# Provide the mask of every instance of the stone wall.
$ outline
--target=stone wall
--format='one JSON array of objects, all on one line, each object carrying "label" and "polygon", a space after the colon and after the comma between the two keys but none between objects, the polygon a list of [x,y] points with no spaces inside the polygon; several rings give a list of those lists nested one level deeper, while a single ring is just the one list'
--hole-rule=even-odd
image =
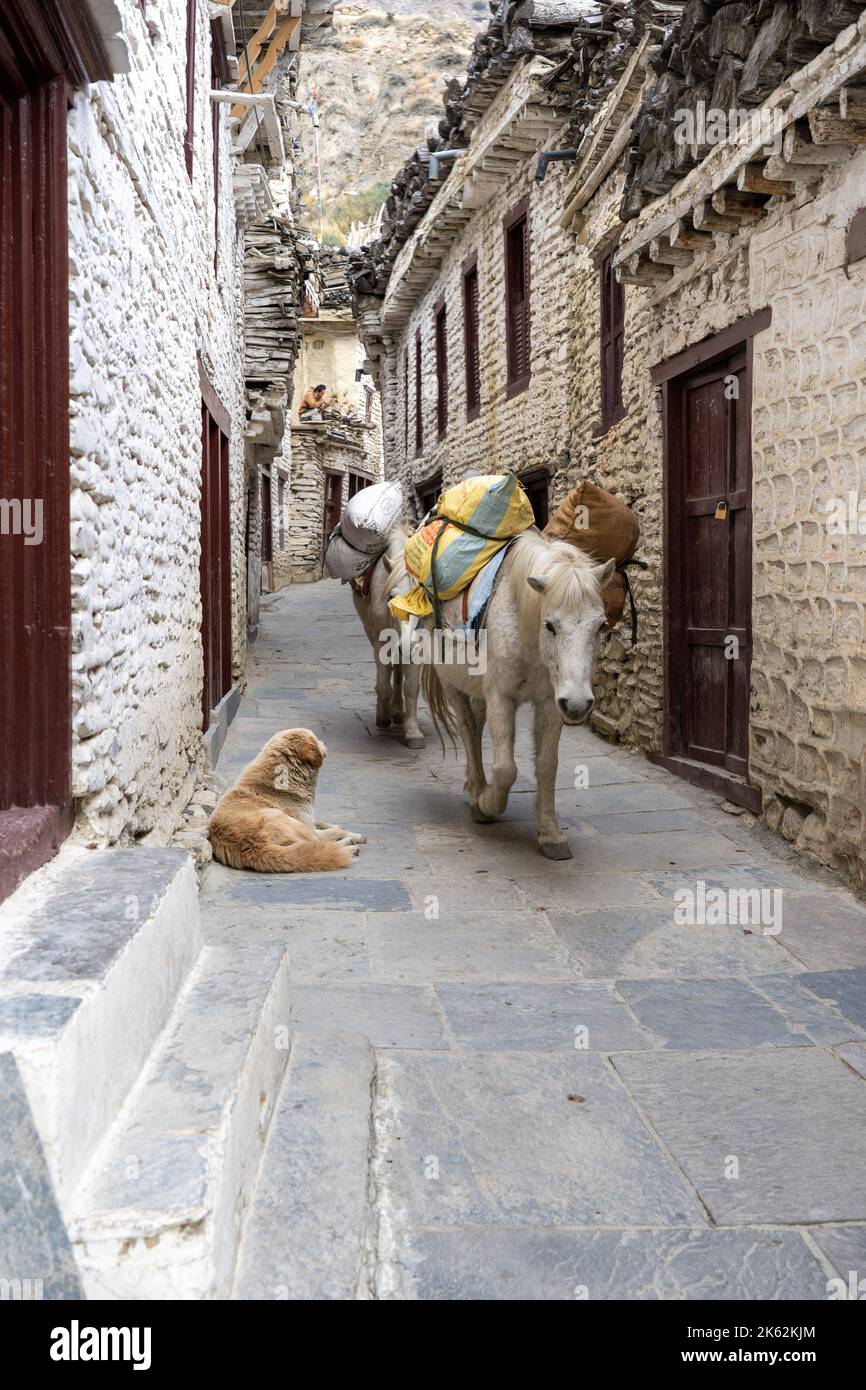
[{"label": "stone wall", "polygon": [[214,271],[215,210],[211,131],[209,23],[206,4],[198,6],[194,168],[191,182],[184,163],[186,39],[186,0],[150,0],[144,17],[136,0],[119,0],[131,73],[76,93],[69,115],[69,159],[73,669],[73,788],[83,829],[110,840],[167,834],[194,784],[200,754],[202,667],[199,584],[199,508],[201,449],[199,358],[231,418],[234,647],[235,674],[243,669],[245,638],[243,439],[240,278],[227,133],[224,115],[220,172],[218,268]]},{"label": "stone wall", "polygon": [[[754,569],[751,768],[763,791],[765,816],[788,838],[850,872],[860,887],[866,887],[866,312],[866,259],[847,266],[847,227],[865,199],[866,153],[860,153],[848,166],[829,175],[815,197],[757,230],[750,245],[750,290],[753,309],[772,305],[772,325],[755,343],[753,429],[753,523]],[[855,496],[861,510],[838,535],[831,509]]]},{"label": "stone wall", "polygon": [[[543,183],[534,181],[536,155],[528,155],[456,236],[445,253],[438,274],[416,303],[392,342],[382,369],[382,387],[385,398],[385,449],[387,474],[400,478],[409,498],[418,483],[440,472],[446,485],[459,479],[468,470],[491,472],[548,468],[551,478],[569,466],[569,398],[572,387],[570,360],[573,338],[573,305],[564,288],[574,278],[576,259],[573,239],[559,227],[563,201],[561,167],[551,166]],[[503,217],[528,194],[529,200],[531,283],[531,380],[527,389],[509,399],[507,393]],[[467,423],[464,340],[463,265],[473,253],[478,257],[481,408],[478,417]],[[446,309],[448,388],[448,427],[443,439],[437,439],[437,394],[434,306],[443,298]],[[423,449],[415,453],[415,342],[421,328]],[[408,350],[408,421],[405,376]]]},{"label": "stone wall", "polygon": [[662,577],[663,445],[660,400],[650,378],[652,367],[761,308],[772,309],[771,327],[754,339],[753,419],[753,636],[750,777],[761,790],[767,823],[863,885],[866,881],[866,762],[866,535],[833,536],[827,525],[829,504],[866,488],[864,307],[866,261],[845,267],[846,228],[863,199],[866,153],[831,171],[814,192],[774,207],[756,229],[725,238],[658,289],[625,286],[624,419],[599,436],[600,400],[598,251],[617,228],[622,175],[612,175],[588,205],[577,243],[578,267],[568,291],[578,307],[574,328],[570,467],[558,482],[558,492],[585,475],[627,498],[639,516],[646,573],[630,571],[640,614],[639,642],[633,650],[624,626],[609,640],[599,665],[597,722],[604,730],[653,754],[662,751],[663,676]]},{"label": "stone wall", "polygon": [[[350,471],[364,473],[371,472],[366,442],[371,432],[362,428],[312,423],[292,425],[291,457],[292,461],[291,487],[289,493],[287,568],[291,582],[310,582],[323,578],[323,535],[325,476],[328,471],[341,475],[343,505],[348,499],[348,475]],[[379,473],[371,473],[378,481]]]}]

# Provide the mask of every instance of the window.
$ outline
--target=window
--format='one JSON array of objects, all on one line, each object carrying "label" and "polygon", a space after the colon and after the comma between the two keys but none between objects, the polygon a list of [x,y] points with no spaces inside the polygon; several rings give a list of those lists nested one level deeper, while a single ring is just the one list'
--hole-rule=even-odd
[{"label": "window", "polygon": [[366,385],[364,389],[365,393],[365,423],[369,424],[372,422],[373,404],[373,389]]},{"label": "window", "polygon": [[613,268],[613,249],[605,255],[600,266],[600,334],[602,429],[607,430],[623,416],[622,381],[624,336],[624,286],[617,281]]},{"label": "window", "polygon": [[448,420],[448,378],[447,355],[447,331],[446,308],[444,302],[440,301],[435,310],[434,324],[437,385],[437,425],[438,439],[442,439],[446,433]]},{"label": "window", "polygon": [[442,473],[440,469],[436,474],[418,484],[416,488],[416,493],[420,515],[422,519],[436,504],[442,489]]},{"label": "window", "polygon": [[348,498],[350,499],[363,489],[371,485],[372,479],[368,476],[350,471],[348,475]]},{"label": "window", "polygon": [[186,69],[186,125],[184,143],[185,161],[188,175],[192,179],[195,124],[195,44],[197,9],[197,0],[187,0]]},{"label": "window", "polygon": [[[214,213],[214,269],[218,267],[219,227],[221,106],[220,102],[212,102],[211,122],[212,126]],[[228,65],[224,31],[220,20],[213,20],[210,25],[211,37],[211,85],[217,91],[225,88],[229,79]]]},{"label": "window", "polygon": [[479,341],[479,287],[477,257],[473,257],[464,268],[463,282],[464,334],[465,372],[466,388],[466,412],[468,421],[475,419],[480,411],[480,364]]},{"label": "window", "polygon": [[204,667],[203,696],[203,729],[208,730],[212,712],[231,688],[232,678],[230,493],[228,415],[200,369],[203,400],[201,411],[202,435],[200,580],[202,615],[201,635]]},{"label": "window", "polygon": [[504,220],[505,252],[506,334],[507,369],[507,395],[511,397],[527,387],[530,376],[530,258],[527,196]]},{"label": "window", "polygon": [[544,530],[549,520],[549,476],[547,468],[538,468],[517,475],[527,495],[533,510],[534,523],[539,530]]},{"label": "window", "polygon": [[415,450],[417,455],[422,452],[423,439],[422,398],[421,385],[422,373],[421,350],[421,332],[420,327],[416,330],[415,353]]}]

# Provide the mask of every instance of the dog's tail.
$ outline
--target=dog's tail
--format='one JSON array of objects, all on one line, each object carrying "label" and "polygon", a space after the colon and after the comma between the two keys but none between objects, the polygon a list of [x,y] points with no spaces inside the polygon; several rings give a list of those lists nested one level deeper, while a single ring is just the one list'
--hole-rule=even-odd
[{"label": "dog's tail", "polygon": [[263,873],[280,873],[325,871],[346,868],[352,864],[354,857],[352,850],[347,846],[324,840],[304,841],[288,846],[269,844],[244,850],[225,844],[218,835],[211,833],[211,841],[215,857],[228,867],[254,870]]},{"label": "dog's tail", "polygon": [[443,730],[447,734],[452,744],[456,748],[455,736],[457,731],[453,716],[443,685],[433,664],[424,663],[421,668],[421,686],[444,756],[446,752]]}]

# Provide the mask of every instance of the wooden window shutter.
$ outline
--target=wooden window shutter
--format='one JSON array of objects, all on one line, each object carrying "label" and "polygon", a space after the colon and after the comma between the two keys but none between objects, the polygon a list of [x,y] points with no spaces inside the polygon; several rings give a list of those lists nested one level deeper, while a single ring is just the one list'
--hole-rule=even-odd
[{"label": "wooden window shutter", "polygon": [[527,386],[531,375],[530,256],[528,210],[528,199],[524,199],[505,219],[505,270],[507,382],[509,396],[516,394]]},{"label": "wooden window shutter", "polygon": [[196,58],[195,45],[197,10],[197,0],[187,0],[186,68],[186,125],[184,143],[185,161],[188,175],[192,179],[193,167],[195,126],[195,72]]},{"label": "wooden window shutter", "polygon": [[464,303],[464,336],[467,420],[476,418],[480,409],[480,355],[479,332],[479,286],[477,262],[474,258],[464,271],[463,289]]},{"label": "wooden window shutter", "polygon": [[446,306],[441,301],[435,312],[435,342],[437,385],[437,432],[440,439],[446,434],[448,421],[448,374],[447,351],[447,329]]},{"label": "wooden window shutter", "polygon": [[423,446],[422,388],[422,354],[421,331],[420,327],[416,330],[415,351],[415,442],[416,454],[420,454]]},{"label": "wooden window shutter", "polygon": [[409,375],[410,371],[409,360],[409,351],[407,347],[404,356],[404,451],[407,458],[409,451]]},{"label": "wooden window shutter", "polygon": [[622,381],[624,346],[624,287],[616,278],[613,267],[613,250],[603,258],[600,267],[600,336],[602,429],[607,430],[623,416]]}]

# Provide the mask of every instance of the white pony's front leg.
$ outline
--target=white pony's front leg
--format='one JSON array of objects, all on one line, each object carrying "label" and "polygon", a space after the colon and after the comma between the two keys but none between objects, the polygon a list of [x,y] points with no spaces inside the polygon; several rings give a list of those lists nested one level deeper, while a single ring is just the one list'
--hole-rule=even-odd
[{"label": "white pony's front leg", "polygon": [[510,790],[517,776],[517,769],[514,757],[515,720],[516,710],[514,703],[507,696],[487,691],[487,721],[490,728],[493,745],[493,764],[490,782],[481,792],[478,799],[478,808],[484,816],[497,816],[502,814],[506,808]]},{"label": "white pony's front leg", "polygon": [[403,667],[403,693],[404,715],[403,728],[405,745],[411,748],[423,748],[425,744],[424,735],[420,728],[417,709],[420,687],[420,667],[411,664]]},{"label": "white pony's front leg", "polygon": [[558,749],[562,727],[562,723],[554,702],[550,700],[535,705],[536,788],[536,803],[535,826],[539,848],[545,857],[556,860],[566,860],[572,858],[572,852],[565,835],[558,824],[555,811],[555,790],[558,765]]},{"label": "white pony's front leg", "polygon": [[392,666],[384,657],[383,649],[384,645],[377,643],[374,648],[376,663],[376,728],[390,728],[392,713]]},{"label": "white pony's front leg", "polygon": [[453,688],[449,693],[449,702],[454,713],[466,756],[466,780],[464,789],[468,792],[473,819],[482,822],[489,821],[492,817],[481,812],[479,808],[479,797],[487,785],[483,766],[481,741],[483,721],[473,707],[471,699],[463,691]]}]

